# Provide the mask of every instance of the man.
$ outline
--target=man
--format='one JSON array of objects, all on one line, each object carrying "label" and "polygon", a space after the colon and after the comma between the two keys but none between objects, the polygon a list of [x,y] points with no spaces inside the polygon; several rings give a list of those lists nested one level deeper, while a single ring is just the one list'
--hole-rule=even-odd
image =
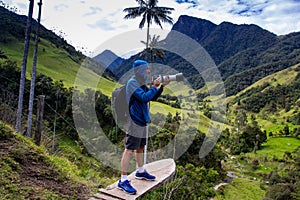
[{"label": "man", "polygon": [[[134,178],[141,179],[151,181],[155,180],[155,176],[151,175],[144,169],[143,164],[143,157],[144,149],[146,142],[147,125],[150,121],[149,102],[152,100],[156,100],[162,92],[164,86],[170,82],[169,79],[165,79],[162,85],[159,78],[152,80],[152,85],[149,89],[146,85],[146,80],[150,73],[150,69],[147,62],[143,60],[136,60],[133,64],[133,68],[136,75],[130,79],[127,83],[126,88],[126,100],[129,106],[129,110],[130,116],[127,123],[126,132],[126,143],[121,162],[121,171],[122,169],[121,179],[118,183],[118,188],[129,194],[136,194],[136,189],[132,187],[130,183],[127,178],[127,171],[130,159],[133,152],[135,152],[135,157],[138,167]],[[160,89],[158,87],[161,85]]]}]

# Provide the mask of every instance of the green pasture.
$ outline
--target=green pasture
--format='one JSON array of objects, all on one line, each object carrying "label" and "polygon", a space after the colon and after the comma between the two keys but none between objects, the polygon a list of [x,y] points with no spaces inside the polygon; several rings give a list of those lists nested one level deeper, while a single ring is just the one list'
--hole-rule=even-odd
[{"label": "green pasture", "polygon": [[[300,140],[294,137],[271,137],[273,138],[268,138],[267,142],[263,144],[262,145],[261,149],[259,151],[258,149],[256,153],[253,152],[247,153],[244,155],[247,159],[247,162],[246,160],[242,161],[241,159],[240,164],[244,165],[243,166],[243,171],[244,175],[249,176],[258,177],[258,174],[267,174],[276,169],[281,163],[275,160],[272,159],[276,158],[279,159],[283,159],[284,157],[285,152],[293,152],[296,148],[300,147]],[[259,160],[259,164],[256,170],[252,169],[251,164],[251,162],[255,159]],[[237,170],[236,173],[241,175],[239,170]]]},{"label": "green pasture", "polygon": [[292,152],[293,151],[298,147],[300,147],[300,140],[294,137],[271,137],[270,139],[269,137],[267,143],[263,144],[262,145],[261,150],[258,150],[257,152],[257,156],[262,157],[266,155],[270,158],[274,156],[279,157],[277,158],[282,158],[285,152],[288,151]]},{"label": "green pasture", "polygon": [[[213,199],[216,200],[259,200],[263,199],[265,195],[265,191],[260,188],[260,182],[256,181],[252,181],[240,178],[236,178],[235,180],[234,178],[230,184],[225,186],[225,188],[219,190],[217,196]],[[223,195],[219,194],[223,192]]]},{"label": "green pasture", "polygon": [[[101,77],[92,71],[86,68],[81,67],[81,65],[72,60],[72,59],[66,51],[57,47],[48,41],[41,38],[39,44],[37,66],[37,74],[44,74],[50,77],[56,81],[62,81],[66,87],[75,87],[80,90],[87,88],[92,88],[96,83],[96,86],[100,91],[109,96],[110,96],[115,84],[113,82]],[[22,61],[24,44],[21,42],[15,42],[10,44],[1,44],[1,48],[10,59],[15,60],[21,69]],[[33,48],[34,44],[31,40],[30,46],[26,74],[27,78],[31,80],[31,72],[33,60]],[[82,72],[79,77],[77,73],[80,68]],[[77,77],[77,84],[74,83]]]}]

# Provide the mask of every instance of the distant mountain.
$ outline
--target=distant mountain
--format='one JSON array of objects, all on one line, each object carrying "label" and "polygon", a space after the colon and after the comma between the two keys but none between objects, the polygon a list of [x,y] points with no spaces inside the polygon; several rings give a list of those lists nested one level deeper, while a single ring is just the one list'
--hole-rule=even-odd
[{"label": "distant mountain", "polygon": [[[300,33],[293,33],[282,36],[278,36],[254,24],[243,24],[239,25],[227,22],[223,22],[218,25],[204,19],[182,15],[171,29],[184,34],[198,42],[209,54],[215,62],[219,69],[222,77],[225,82],[226,91],[227,95],[233,95],[262,78],[271,74],[287,68],[300,62]],[[163,61],[159,60],[156,62],[171,66],[178,71],[182,72],[196,90],[204,86],[204,82],[193,66],[182,58],[170,52],[165,52],[165,58]],[[115,70],[117,79],[130,69],[133,60],[140,57],[137,55],[125,60],[119,68]],[[166,43],[171,35],[169,34],[165,40]],[[237,83],[237,79],[242,81]]]},{"label": "distant mountain", "polygon": [[253,24],[249,25],[244,24],[242,25],[238,25],[231,23],[227,22],[223,22],[219,25],[216,25],[206,20],[188,16],[184,15],[179,17],[178,21],[174,25],[172,29],[173,30],[183,33],[190,37],[194,39],[198,42],[204,47],[214,60],[217,65],[229,58],[237,53],[250,48],[261,46],[263,45],[266,49],[277,41],[276,35]]},{"label": "distant mountain", "polygon": [[[194,39],[202,45],[210,55],[213,59],[217,65],[218,65],[240,52],[252,48],[259,52],[261,52],[267,49],[276,43],[278,39],[276,35],[253,24],[248,25],[244,24],[242,25],[238,25],[227,22],[223,22],[219,25],[215,25],[203,19],[200,19],[184,15],[179,17],[178,22],[175,23],[172,29],[173,30],[181,32]],[[199,31],[199,32],[192,31],[195,29]]]},{"label": "distant mountain", "polygon": [[93,60],[97,62],[103,66],[108,70],[114,74],[116,69],[121,65],[124,60],[123,58],[117,56],[116,54],[109,50],[106,50],[94,57],[93,56]]}]

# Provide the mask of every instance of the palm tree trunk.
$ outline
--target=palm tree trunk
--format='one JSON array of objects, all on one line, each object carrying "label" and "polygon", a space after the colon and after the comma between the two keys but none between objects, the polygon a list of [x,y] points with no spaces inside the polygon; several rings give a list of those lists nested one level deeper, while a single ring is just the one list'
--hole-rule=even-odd
[{"label": "palm tree trunk", "polygon": [[17,132],[20,132],[21,131],[22,111],[23,105],[23,101],[25,82],[26,71],[27,59],[28,55],[30,38],[31,29],[32,13],[33,15],[34,0],[28,0],[30,1],[27,22],[25,38],[24,50],[22,63],[22,67],[20,80],[19,93],[18,108],[17,113],[16,126],[15,128]]},{"label": "palm tree trunk", "polygon": [[146,61],[148,61],[148,56],[149,46],[149,42],[150,32],[149,34],[150,30],[150,23],[148,23],[147,26],[147,31],[146,46]]},{"label": "palm tree trunk", "polygon": [[38,4],[39,8],[37,29],[36,30],[35,44],[34,49],[34,54],[32,70],[31,83],[30,94],[29,105],[29,109],[27,127],[27,136],[30,137],[31,137],[32,118],[33,109],[34,95],[35,86],[36,72],[37,57],[38,51],[39,33],[41,16],[42,4],[42,0],[40,0],[40,2]]}]

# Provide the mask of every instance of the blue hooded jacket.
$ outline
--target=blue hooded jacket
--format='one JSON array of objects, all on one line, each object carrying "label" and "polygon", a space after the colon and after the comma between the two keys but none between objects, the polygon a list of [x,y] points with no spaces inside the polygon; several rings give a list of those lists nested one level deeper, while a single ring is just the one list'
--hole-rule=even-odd
[{"label": "blue hooded jacket", "polygon": [[152,100],[156,100],[158,97],[162,92],[162,87],[158,89],[152,86],[150,89],[147,87],[145,82],[146,80],[146,71],[148,67],[148,63],[146,61],[142,60],[137,60],[133,63],[133,67],[135,72],[135,76],[134,76],[127,82],[126,89],[126,99],[127,103],[129,106],[129,112],[132,120],[138,125],[142,126],[146,126],[150,121],[150,115],[148,103]]}]

